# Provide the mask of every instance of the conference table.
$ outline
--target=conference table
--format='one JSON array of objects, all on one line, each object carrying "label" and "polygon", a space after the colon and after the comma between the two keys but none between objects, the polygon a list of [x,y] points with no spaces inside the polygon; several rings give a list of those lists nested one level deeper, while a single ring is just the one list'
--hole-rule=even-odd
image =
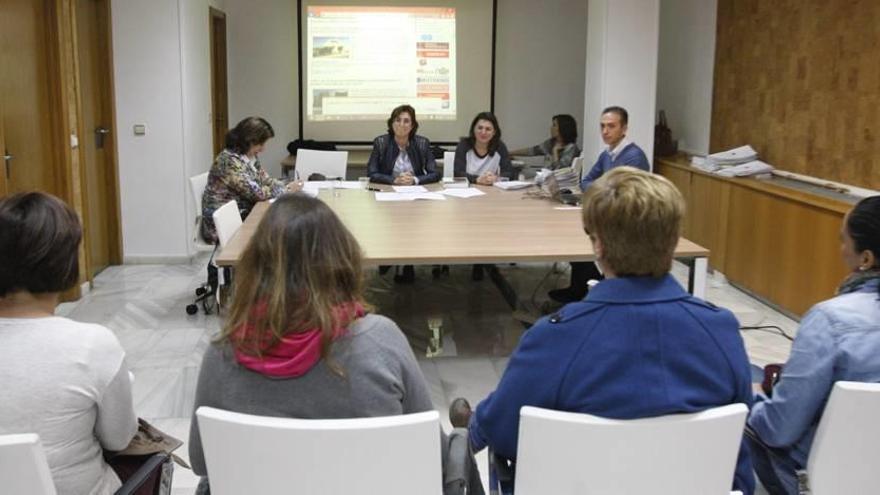
[{"label": "conference table", "polygon": [[[319,189],[319,197],[336,213],[358,241],[363,251],[365,265],[431,265],[480,264],[573,261],[594,261],[595,255],[592,245],[582,228],[580,207],[567,206],[553,200],[532,197],[537,187],[518,190],[504,190],[491,186],[473,186],[486,194],[468,198],[449,197],[445,200],[423,200],[384,202],[375,200],[375,192],[362,189]],[[690,267],[688,291],[699,297],[705,297],[709,250],[681,237],[673,255]],[[215,259],[217,265],[234,267],[270,204],[262,201],[256,205],[241,227]],[[516,310],[517,295],[495,270],[490,275],[509,304]],[[370,184],[371,188],[392,191],[391,186]],[[432,184],[425,187],[433,191],[443,190],[442,184]]]}]

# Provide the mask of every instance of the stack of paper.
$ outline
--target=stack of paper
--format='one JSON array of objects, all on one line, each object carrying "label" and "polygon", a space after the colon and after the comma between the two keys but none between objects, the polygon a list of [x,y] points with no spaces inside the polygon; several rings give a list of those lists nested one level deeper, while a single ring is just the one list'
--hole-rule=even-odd
[{"label": "stack of paper", "polygon": [[445,189],[440,191],[440,193],[449,196],[461,198],[468,198],[487,194],[482,191],[476,188],[469,188],[465,189],[455,188],[453,189]]},{"label": "stack of paper", "polygon": [[716,171],[715,174],[727,177],[746,177],[770,173],[775,169],[772,166],[759,160],[754,160],[749,162],[730,167],[726,167]]},{"label": "stack of paper", "polygon": [[735,166],[757,160],[758,156],[757,152],[750,145],[746,145],[737,148],[709,155],[706,159],[706,163],[707,167],[724,167]]},{"label": "stack of paper", "polygon": [[416,185],[411,186],[393,186],[394,191],[400,193],[418,193],[429,192],[424,186]]},{"label": "stack of paper", "polygon": [[362,189],[362,186],[359,181],[331,181],[308,181],[303,183],[302,191],[307,194],[314,197],[317,196],[320,189],[327,189],[331,188],[342,189]]},{"label": "stack of paper", "polygon": [[532,186],[533,184],[532,182],[520,181],[513,181],[499,182],[501,181],[493,183],[494,186],[503,190],[513,190],[525,188]]}]

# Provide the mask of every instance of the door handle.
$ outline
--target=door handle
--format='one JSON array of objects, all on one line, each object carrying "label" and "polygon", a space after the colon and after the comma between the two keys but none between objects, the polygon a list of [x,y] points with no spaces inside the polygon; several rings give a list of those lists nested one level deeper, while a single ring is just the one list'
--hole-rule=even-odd
[{"label": "door handle", "polygon": [[95,137],[95,145],[97,149],[103,149],[105,136],[110,133],[110,129],[103,127],[98,127],[94,129]]},{"label": "door handle", "polygon": [[10,168],[10,162],[14,159],[14,155],[10,154],[6,149],[3,156],[5,165],[5,169],[6,179],[9,180],[11,175]]}]

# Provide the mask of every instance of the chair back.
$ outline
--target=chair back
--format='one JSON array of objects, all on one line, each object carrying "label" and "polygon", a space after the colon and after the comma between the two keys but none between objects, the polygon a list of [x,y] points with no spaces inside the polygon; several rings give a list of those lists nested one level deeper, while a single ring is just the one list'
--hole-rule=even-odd
[{"label": "chair back", "polygon": [[238,230],[242,224],[242,219],[235,200],[231,200],[213,212],[213,218],[219,243],[221,248],[225,246]]},{"label": "chair back", "polygon": [[454,177],[454,168],[455,152],[445,151],[443,156],[443,178],[450,178]]},{"label": "chair back", "polygon": [[344,180],[346,179],[348,155],[348,151],[328,151],[305,149],[299,149],[297,152],[294,172],[297,179],[306,181],[311,174],[316,173],[322,174],[328,179],[338,178]]},{"label": "chair back", "polygon": [[0,492],[14,494],[45,495],[55,495],[56,491],[48,464],[37,434],[14,434],[12,435],[0,435]]},{"label": "chair back", "polygon": [[877,493],[877,447],[880,443],[880,384],[839,381],[835,383],[819,424],[813,441],[807,464],[810,488],[813,495],[837,494],[862,494]]},{"label": "chair back", "polygon": [[579,156],[574,158],[571,165],[572,169],[575,173],[578,179],[578,183],[582,179],[585,173],[583,169],[584,158],[581,156]]},{"label": "chair back", "polygon": [[212,494],[217,495],[251,493],[321,493],[325,494],[376,493],[399,495],[416,493],[439,495],[442,491],[439,412],[435,411],[397,416],[352,419],[312,420],[257,416],[226,411],[208,407],[200,407],[196,412]]},{"label": "chair back", "polygon": [[562,412],[526,406],[521,409],[515,483],[517,495],[554,493],[565,494],[603,494],[634,495],[638,494],[717,495],[730,493],[745,421],[748,410],[744,404],[733,404],[693,414],[681,414],[633,420],[612,420],[586,414]]},{"label": "chair back", "polygon": [[207,184],[209,174],[206,172],[189,178],[191,192],[195,209],[196,210],[194,235],[195,247],[198,250],[209,250],[212,246],[205,241],[201,234],[202,202],[203,194]]}]

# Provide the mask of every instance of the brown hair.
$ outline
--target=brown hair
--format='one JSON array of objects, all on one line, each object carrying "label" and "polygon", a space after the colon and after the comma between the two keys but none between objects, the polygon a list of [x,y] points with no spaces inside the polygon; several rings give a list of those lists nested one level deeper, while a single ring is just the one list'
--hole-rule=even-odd
[{"label": "brown hair", "polygon": [[[340,307],[351,308],[351,313],[345,316],[345,322],[355,317],[352,302],[367,306],[363,297],[362,253],[357,241],[328,206],[319,200],[300,194],[286,194],[278,198],[269,208],[245,250],[236,271],[233,299],[229,316],[218,340],[226,340],[240,352],[257,356],[278,343],[287,334],[318,328],[321,332],[321,357],[328,358],[335,331],[341,323],[334,314]],[[253,330],[250,335],[243,335],[238,331],[246,325]],[[264,315],[255,315],[255,309],[262,307],[266,310]]]},{"label": "brown hair", "polygon": [[409,135],[409,139],[412,140],[416,134],[419,126],[416,116],[415,110],[411,105],[405,104],[397,107],[393,110],[391,115],[387,122],[387,130],[390,135],[394,136],[393,125],[394,121],[398,118],[400,114],[405,112],[409,114],[412,120],[412,127]]},{"label": "brown hair", "polygon": [[260,117],[247,117],[239,122],[234,128],[228,131],[225,137],[225,148],[229,150],[240,154],[244,154],[248,152],[252,146],[262,144],[274,136],[274,130],[270,124],[264,119]]},{"label": "brown hair", "polygon": [[669,272],[680,233],[680,226],[685,210],[684,199],[674,185],[662,176],[652,174],[632,167],[624,166],[612,169],[593,183],[584,194],[582,216],[584,229],[592,239],[596,237],[601,241],[603,248],[603,259],[618,276],[647,276],[660,277]]},{"label": "brown hair", "polygon": [[78,249],[82,238],[82,229],[76,213],[60,199],[42,192],[30,192],[17,194],[0,200],[0,297],[22,290],[32,293],[48,293],[61,292],[71,288],[79,281]]}]

